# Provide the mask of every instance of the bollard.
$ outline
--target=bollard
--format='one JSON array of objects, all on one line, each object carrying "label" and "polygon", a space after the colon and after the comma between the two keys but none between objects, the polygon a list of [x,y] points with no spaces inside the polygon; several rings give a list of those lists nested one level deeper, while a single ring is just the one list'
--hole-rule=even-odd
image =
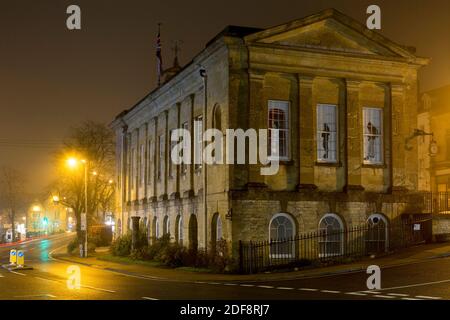
[{"label": "bollard", "polygon": [[17,251],[17,263],[18,267],[23,268],[25,264],[24,262],[25,260],[24,256],[24,252],[22,250],[18,250],[20,251]]},{"label": "bollard", "polygon": [[11,249],[13,250],[10,250],[10,265],[16,265],[17,261],[17,251],[15,249]]}]

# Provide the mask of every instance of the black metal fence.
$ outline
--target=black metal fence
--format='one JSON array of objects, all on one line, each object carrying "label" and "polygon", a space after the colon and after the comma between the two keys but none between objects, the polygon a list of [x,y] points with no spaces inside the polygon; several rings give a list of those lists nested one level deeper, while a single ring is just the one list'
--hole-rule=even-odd
[{"label": "black metal fence", "polygon": [[375,225],[363,225],[344,230],[320,230],[315,232],[305,233],[292,238],[278,240],[239,242],[240,268],[241,273],[255,273],[285,267],[300,267],[313,264],[317,262],[341,262],[351,258],[358,258],[373,254],[380,255],[396,249],[403,248],[427,241],[428,221],[411,221],[387,225],[382,223]]}]

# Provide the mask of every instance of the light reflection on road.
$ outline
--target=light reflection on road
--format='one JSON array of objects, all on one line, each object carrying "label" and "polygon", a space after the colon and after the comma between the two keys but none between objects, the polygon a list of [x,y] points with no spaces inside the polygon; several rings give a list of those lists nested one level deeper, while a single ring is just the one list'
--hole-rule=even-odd
[{"label": "light reflection on road", "polygon": [[50,245],[50,241],[48,240],[44,240],[39,244],[40,254],[40,260],[44,262],[48,262],[49,260],[49,254],[48,250]]}]

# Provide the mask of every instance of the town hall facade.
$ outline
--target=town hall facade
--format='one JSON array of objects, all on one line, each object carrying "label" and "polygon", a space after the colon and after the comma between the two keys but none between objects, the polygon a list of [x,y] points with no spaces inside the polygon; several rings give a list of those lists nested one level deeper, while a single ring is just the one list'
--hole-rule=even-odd
[{"label": "town hall facade", "polygon": [[[334,9],[329,9],[316,14],[268,29],[259,29],[229,26],[218,35],[185,67],[168,69],[167,80],[133,107],[117,116],[112,125],[117,135],[117,233],[122,234],[130,231],[132,217],[138,217],[150,236],[158,238],[169,232],[173,240],[192,248],[212,248],[219,239],[225,239],[236,256],[239,241],[280,239],[322,229],[342,230],[367,223],[380,221],[387,225],[407,214],[419,214],[422,208],[411,201],[418,189],[417,141],[405,142],[417,126],[418,70],[428,63],[428,59],[417,57],[412,49],[398,45]],[[191,149],[205,129],[216,128],[225,134],[226,129],[260,129],[279,130],[280,169],[276,175],[261,175],[262,164],[173,164],[169,155],[174,143],[170,141],[172,131],[179,128],[191,131]]]}]

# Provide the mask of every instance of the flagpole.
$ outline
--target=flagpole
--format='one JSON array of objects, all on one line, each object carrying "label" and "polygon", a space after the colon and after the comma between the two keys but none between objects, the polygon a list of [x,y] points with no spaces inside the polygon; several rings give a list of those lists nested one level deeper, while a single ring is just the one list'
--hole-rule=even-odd
[{"label": "flagpole", "polygon": [[162,66],[162,59],[161,40],[161,33],[160,35],[161,28],[161,24],[163,23],[158,23],[158,31],[156,49],[157,64],[157,68],[158,86],[162,85],[161,84]]}]

